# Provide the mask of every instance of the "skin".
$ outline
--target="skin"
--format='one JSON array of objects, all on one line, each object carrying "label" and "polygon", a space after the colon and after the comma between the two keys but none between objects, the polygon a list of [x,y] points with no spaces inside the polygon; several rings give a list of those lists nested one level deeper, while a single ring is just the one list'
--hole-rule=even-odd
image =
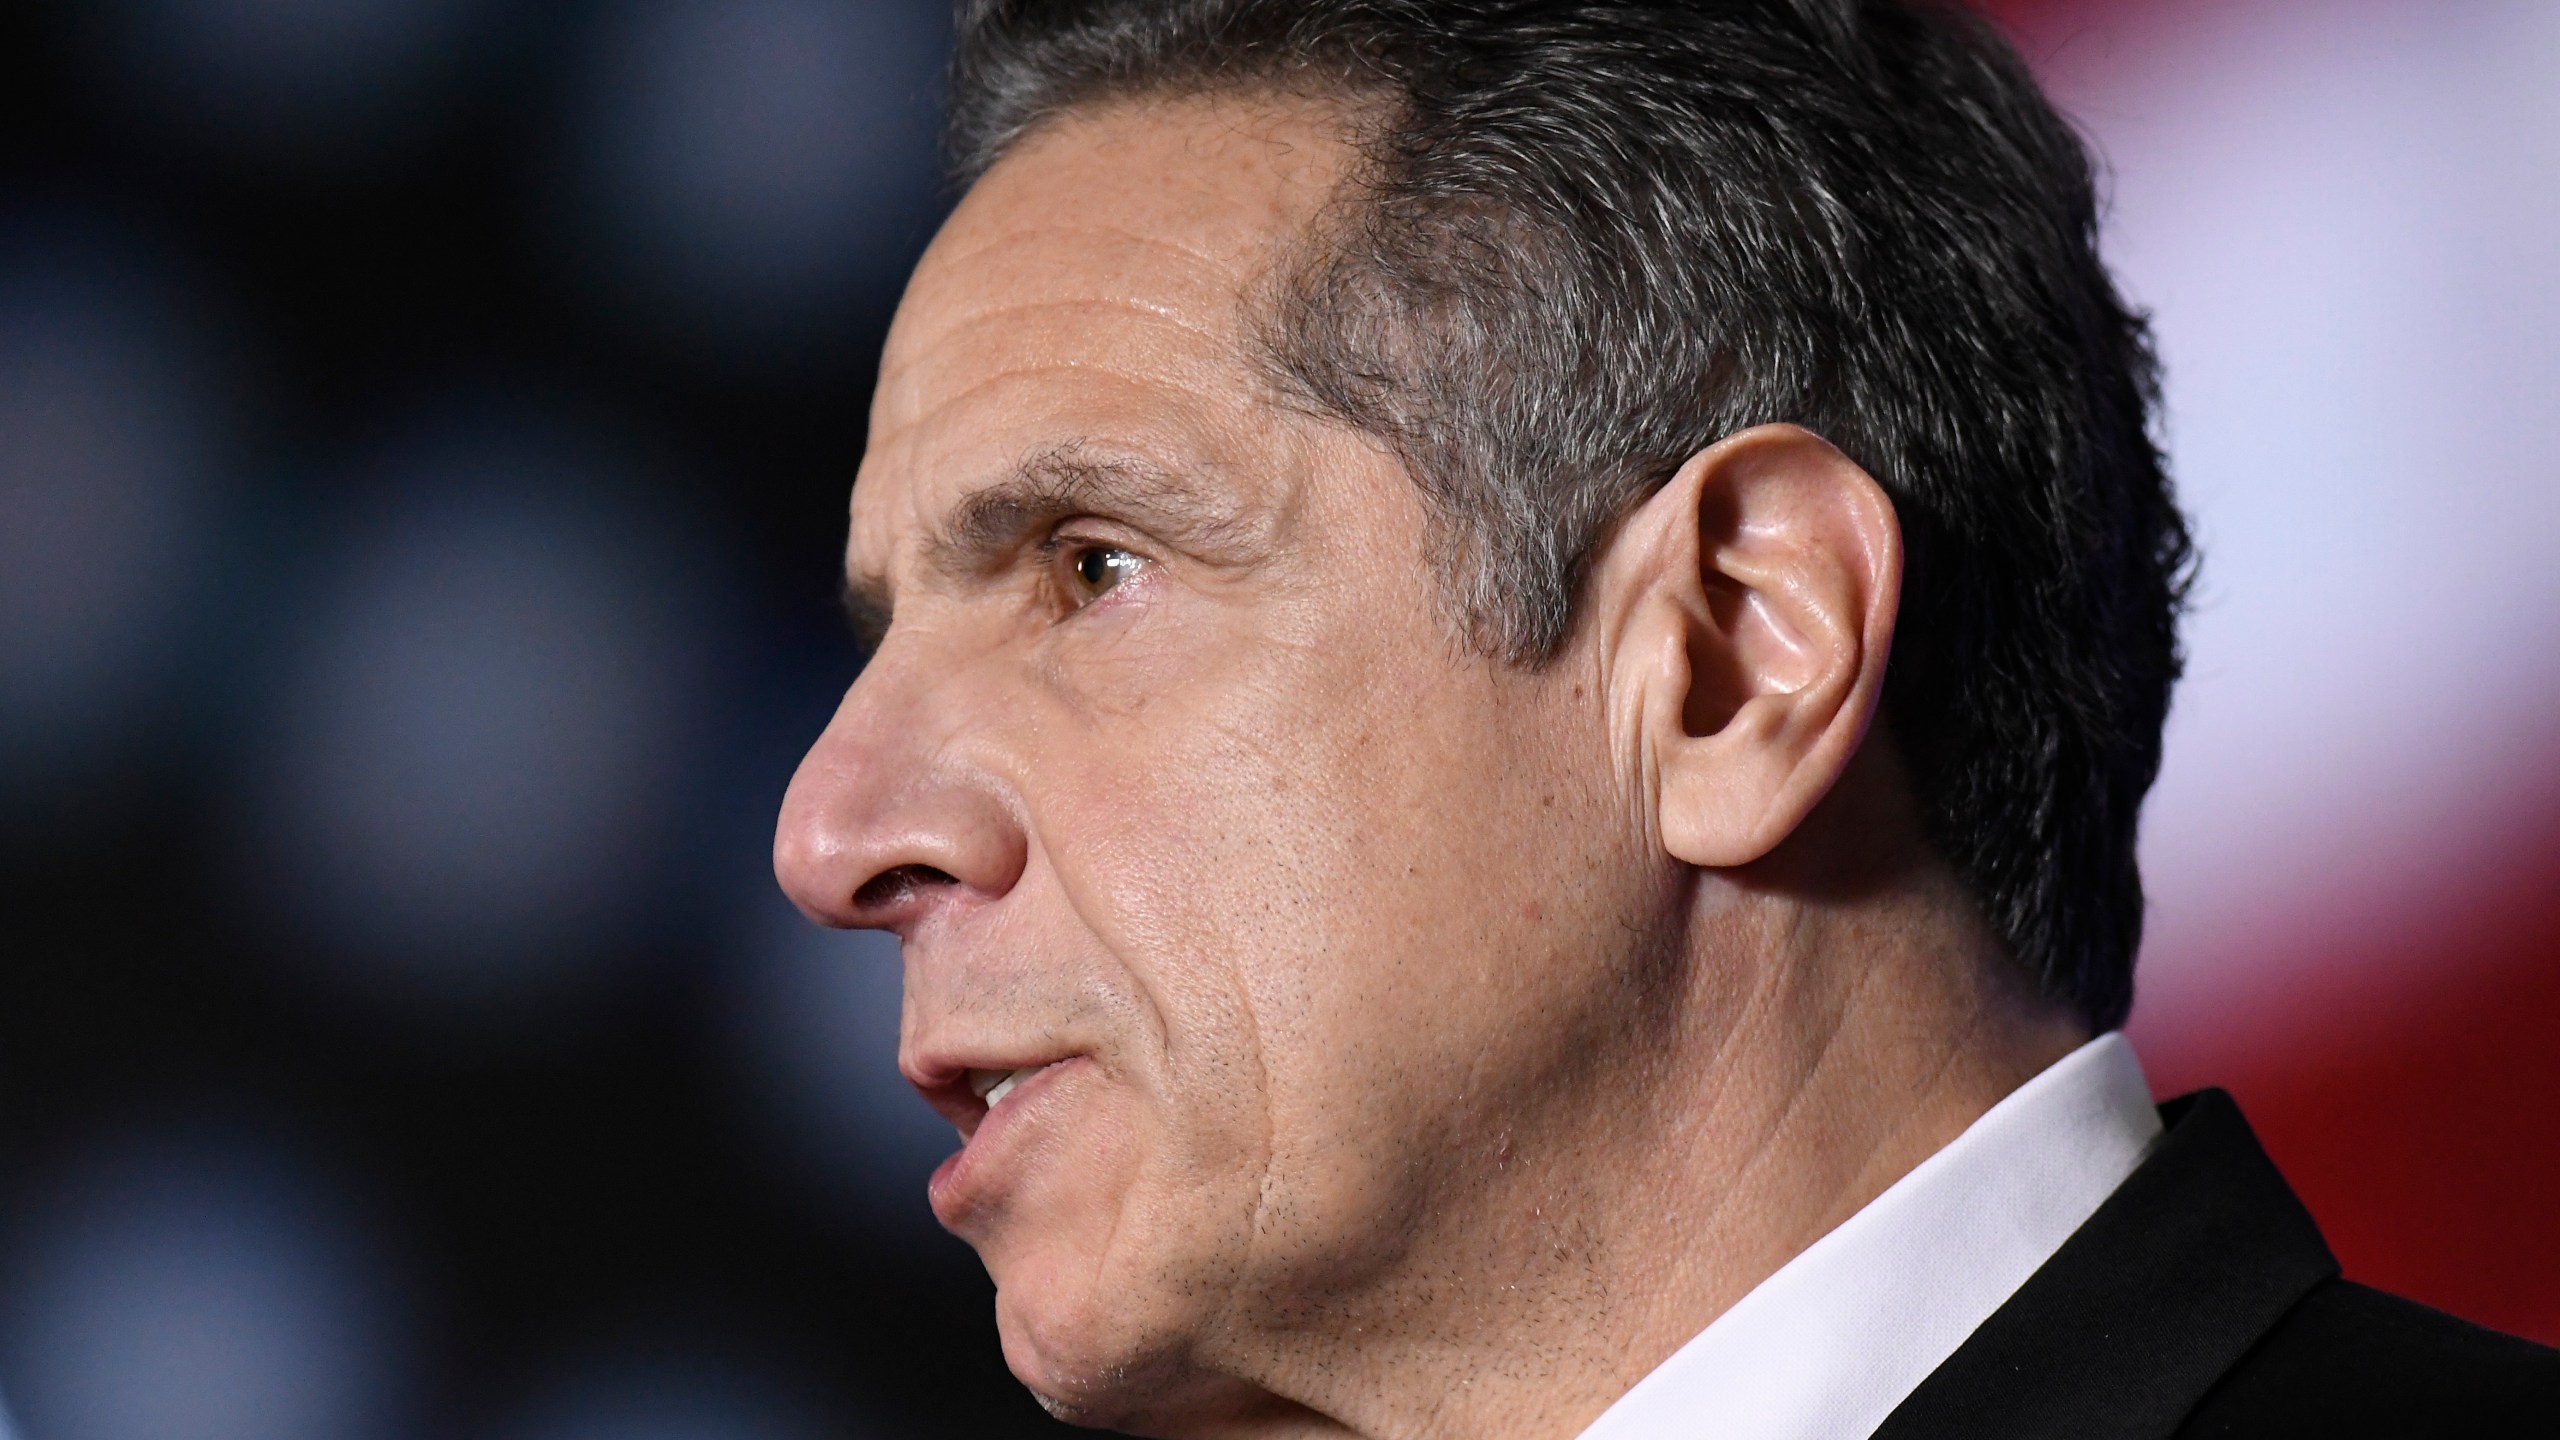
[{"label": "skin", "polygon": [[[789,790],[777,836],[777,872],[813,919],[894,930],[904,946],[903,1070],[969,1139],[933,1181],[935,1211],[989,1266],[1008,1363],[1056,1414],[1160,1436],[1568,1437],[1748,1290],[2087,1034],[2018,981],[1960,885],[1924,844],[1890,739],[1875,725],[1903,557],[1891,503],[1868,476],[1813,434],[1774,426],[1719,441],[1618,527],[1598,560],[1566,653],[1534,671],[1471,654],[1438,586],[1437,536],[1401,463],[1370,438],[1277,402],[1245,341],[1255,289],[1341,184],[1350,154],[1321,108],[1235,99],[1117,105],[1053,121],[1018,144],[968,195],[920,264],[892,330],[851,510],[847,573],[880,643]],[[1049,1064],[989,1111],[967,1074]]]}]

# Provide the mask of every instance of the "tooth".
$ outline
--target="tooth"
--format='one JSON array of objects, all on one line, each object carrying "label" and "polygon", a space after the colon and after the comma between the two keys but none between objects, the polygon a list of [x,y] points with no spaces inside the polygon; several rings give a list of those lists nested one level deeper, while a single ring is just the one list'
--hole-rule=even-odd
[{"label": "tooth", "polygon": [[992,1090],[1006,1078],[1008,1073],[990,1070],[971,1070],[968,1075],[968,1083],[973,1095],[985,1101]]},{"label": "tooth", "polygon": [[985,1092],[983,1098],[990,1109],[1001,1103],[1021,1082],[1035,1072],[1036,1067],[1013,1070],[1007,1073]]}]

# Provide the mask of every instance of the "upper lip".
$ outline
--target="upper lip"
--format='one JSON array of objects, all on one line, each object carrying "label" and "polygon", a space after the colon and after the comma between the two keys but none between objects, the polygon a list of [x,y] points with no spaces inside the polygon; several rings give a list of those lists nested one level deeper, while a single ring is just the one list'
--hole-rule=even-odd
[{"label": "upper lip", "polygon": [[918,1057],[901,1066],[911,1085],[965,1137],[971,1137],[990,1108],[970,1081],[973,1074],[1001,1074],[1017,1070],[1032,1070],[1073,1057],[1071,1052],[1004,1057],[990,1054],[942,1054]]}]

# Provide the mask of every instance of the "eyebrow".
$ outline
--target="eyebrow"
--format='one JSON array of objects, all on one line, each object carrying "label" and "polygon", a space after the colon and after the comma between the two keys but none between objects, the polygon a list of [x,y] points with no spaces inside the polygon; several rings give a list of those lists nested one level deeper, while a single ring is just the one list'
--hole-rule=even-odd
[{"label": "eyebrow", "polygon": [[[1244,524],[1239,508],[1207,495],[1201,486],[1150,460],[1082,441],[1071,441],[1036,453],[1016,463],[1002,479],[970,493],[923,539],[922,552],[927,569],[952,580],[968,580],[994,571],[1032,540],[1064,521],[1086,513],[1124,521],[1180,549],[1203,550],[1232,546]],[[876,649],[889,624],[894,600],[887,577],[877,574],[847,574],[843,603],[854,632],[867,648]]]}]

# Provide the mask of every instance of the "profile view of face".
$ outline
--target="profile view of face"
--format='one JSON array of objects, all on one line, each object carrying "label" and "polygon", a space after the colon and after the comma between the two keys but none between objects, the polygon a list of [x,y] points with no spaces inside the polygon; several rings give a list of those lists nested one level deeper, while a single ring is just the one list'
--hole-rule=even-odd
[{"label": "profile view of face", "polygon": [[[1348,152],[1315,116],[1205,101],[1123,106],[1053,122],[1018,145],[969,193],[916,272],[889,339],[851,512],[848,576],[888,621],[875,654],[793,781],[777,842],[778,869],[799,905],[823,922],[896,930],[905,965],[901,1068],[967,1140],[931,1181],[935,1214],[976,1248],[994,1277],[1007,1360],[1038,1395],[1070,1417],[1139,1428],[1266,1403],[1232,1375],[1313,1323],[1394,1326],[1424,1312],[1470,1257],[1436,1253],[1424,1219],[1450,1199],[1515,1205],[1523,1227],[1570,1208],[1574,1136],[1641,1123],[1641,1117],[1565,1113],[1576,1067],[1626,1040],[1624,1018],[1650,964],[1633,923],[1672,885],[1600,695],[1589,640],[1536,670],[1484,660],[1458,641],[1423,500],[1400,462],[1371,438],[1282,402],[1247,343],[1259,286],[1332,193]],[[1567,1276],[1579,1262],[1568,1234],[1534,1252]]]}]

